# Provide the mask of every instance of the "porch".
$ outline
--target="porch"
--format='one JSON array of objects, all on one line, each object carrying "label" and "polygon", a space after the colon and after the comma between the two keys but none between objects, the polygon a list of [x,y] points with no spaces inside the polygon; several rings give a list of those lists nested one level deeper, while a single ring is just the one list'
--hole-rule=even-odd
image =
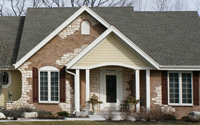
[{"label": "porch", "polygon": [[[103,67],[99,67],[91,69],[87,69],[83,70],[77,69],[75,70],[74,93],[74,99],[75,109],[78,113],[82,110],[90,111],[92,110],[90,104],[85,102],[89,100],[89,99],[94,93],[97,97],[98,95],[98,100],[103,102],[103,103],[99,105],[99,110],[103,110],[106,107],[116,107],[116,109],[119,109],[122,102],[126,97],[131,96],[136,97],[134,98],[142,100],[141,103],[136,104],[136,112],[140,111],[140,106],[146,107],[147,109],[150,108],[150,69],[137,69],[129,68],[121,66],[101,66]],[[108,84],[110,84],[112,88],[109,88]],[[110,82],[114,83],[112,86]],[[114,80],[111,79],[116,79]]]}]

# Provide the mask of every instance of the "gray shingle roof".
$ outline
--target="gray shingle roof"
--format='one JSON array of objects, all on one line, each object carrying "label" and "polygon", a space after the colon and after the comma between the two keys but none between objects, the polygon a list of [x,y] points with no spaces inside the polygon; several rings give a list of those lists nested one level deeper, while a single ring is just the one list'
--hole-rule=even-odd
[{"label": "gray shingle roof", "polygon": [[[0,66],[7,67],[13,66],[13,65],[16,61],[19,48],[19,47],[21,36],[22,31],[23,27],[24,19],[26,17],[0,17]],[[7,49],[2,49],[2,47],[5,48]]]},{"label": "gray shingle roof", "polygon": [[[134,12],[132,8],[122,8],[90,8],[94,11],[110,24],[113,25],[133,42],[138,46],[158,63],[161,65],[200,65],[200,21],[197,12],[158,12]],[[35,9],[28,9],[24,26],[23,33],[18,56],[17,60],[21,59],[21,58],[40,42],[75,12],[80,8],[37,8]]]}]

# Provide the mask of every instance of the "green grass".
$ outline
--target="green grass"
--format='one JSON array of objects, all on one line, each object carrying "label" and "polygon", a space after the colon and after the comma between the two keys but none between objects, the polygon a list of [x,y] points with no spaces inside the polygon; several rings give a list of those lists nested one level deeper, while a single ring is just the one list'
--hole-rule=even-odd
[{"label": "green grass", "polygon": [[[114,123],[100,122],[84,121],[51,121],[47,122],[49,121],[45,122],[44,121],[42,122],[29,122],[31,121],[21,122],[16,121],[12,122],[0,122],[0,125],[132,125],[130,124],[138,125],[142,125],[140,124],[138,124],[133,122],[128,124],[129,123],[120,123],[116,122]],[[186,125],[191,124],[200,125],[200,123],[195,123],[181,122],[177,122],[175,123],[168,123],[152,124],[146,124],[148,125],[178,125],[176,124]],[[145,124],[141,124],[143,125],[145,125]]]}]

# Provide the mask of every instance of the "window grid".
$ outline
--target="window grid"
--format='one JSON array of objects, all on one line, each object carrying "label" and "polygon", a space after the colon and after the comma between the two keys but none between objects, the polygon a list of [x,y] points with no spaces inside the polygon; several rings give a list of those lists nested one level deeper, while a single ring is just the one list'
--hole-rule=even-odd
[{"label": "window grid", "polygon": [[47,72],[40,72],[40,100],[43,101],[48,101],[48,77]]},{"label": "window grid", "polygon": [[51,101],[58,101],[58,72],[51,72]]},{"label": "window grid", "polygon": [[182,105],[191,105],[193,104],[192,97],[192,73],[182,72],[183,73],[178,72],[180,73],[175,72],[174,74],[173,72],[168,74],[169,75],[168,80],[168,84],[169,90],[168,88],[169,94],[169,104]]},{"label": "window grid", "polygon": [[50,71],[40,70],[39,86],[40,90],[39,93],[40,101],[38,102],[43,103],[58,103],[59,101],[59,74],[57,70]]},{"label": "window grid", "polygon": [[191,85],[192,81],[191,78],[191,74],[189,73],[182,73],[182,103],[192,103],[192,98],[191,100],[192,96],[192,83]]},{"label": "window grid", "polygon": [[179,74],[177,73],[170,73],[170,103],[179,103]]}]

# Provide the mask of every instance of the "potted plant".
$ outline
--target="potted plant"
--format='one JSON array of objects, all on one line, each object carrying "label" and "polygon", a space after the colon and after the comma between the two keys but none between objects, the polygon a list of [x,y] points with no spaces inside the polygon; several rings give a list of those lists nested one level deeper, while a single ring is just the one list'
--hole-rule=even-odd
[{"label": "potted plant", "polygon": [[128,105],[129,106],[129,110],[132,112],[135,111],[135,105],[140,102],[140,100],[136,100],[133,96],[131,96],[127,97],[124,101],[124,103]]},{"label": "potted plant", "polygon": [[103,101],[98,101],[98,97],[94,94],[90,99],[89,97],[89,101],[87,101],[87,102],[92,104],[92,108],[95,115],[96,113],[96,112],[98,104],[101,104],[102,102]]}]

